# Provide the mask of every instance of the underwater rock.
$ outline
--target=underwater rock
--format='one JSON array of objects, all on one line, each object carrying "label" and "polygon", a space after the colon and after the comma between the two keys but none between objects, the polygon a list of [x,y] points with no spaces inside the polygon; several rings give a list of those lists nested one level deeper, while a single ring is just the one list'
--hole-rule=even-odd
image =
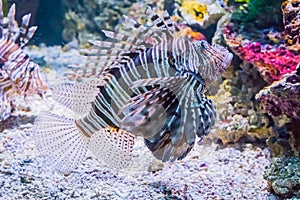
[{"label": "underwater rock", "polygon": [[133,2],[137,2],[135,0],[117,1],[90,0],[86,0],[80,1],[81,0],[71,1],[63,1],[63,4],[65,12],[64,28],[63,33],[63,38],[68,42],[77,39],[81,43],[86,42],[91,39],[101,38],[103,35],[100,30],[102,29],[113,30],[115,26],[119,23],[122,18],[122,14],[125,14],[128,9]]},{"label": "underwater rock", "polygon": [[175,12],[179,18],[182,18],[185,23],[191,25],[195,24],[200,26],[202,28],[206,28],[210,25],[216,23],[216,22],[221,16],[225,14],[225,10],[220,5],[217,1],[211,0],[179,0],[181,1],[177,1]]},{"label": "underwater rock", "polygon": [[273,136],[269,137],[266,142],[267,146],[269,147],[271,156],[274,157],[292,156],[299,155],[300,149],[299,142],[296,135],[292,133],[294,132],[293,131],[290,127],[296,124],[293,123],[286,123],[282,128],[273,133]]},{"label": "underwater rock", "polygon": [[248,122],[246,118],[244,118],[240,115],[235,115],[233,106],[231,103],[233,99],[231,92],[231,88],[227,79],[220,86],[220,88],[214,96],[210,97],[216,102],[216,106],[218,111],[217,120],[218,122],[207,137],[209,139],[213,141],[220,140],[224,144],[233,143],[238,142],[243,135],[247,133],[248,127]]},{"label": "underwater rock", "polygon": [[280,197],[283,198],[300,198],[300,157],[284,157],[282,158],[274,158],[270,166],[268,166],[264,175],[264,177],[268,182],[268,191],[274,193]]},{"label": "underwater rock", "polygon": [[[298,76],[295,70],[300,60],[300,55],[296,48],[292,49],[284,43],[284,38],[290,34],[287,28],[283,31],[283,24],[278,22],[279,12],[281,12],[280,6],[276,5],[277,9],[274,13],[266,11],[275,9],[270,7],[272,5],[266,5],[265,9],[265,13],[272,13],[273,19],[268,15],[263,14],[266,19],[261,18],[262,13],[256,13],[254,5],[265,2],[265,0],[252,0],[244,12],[238,12],[234,11],[233,15],[228,14],[224,15],[219,21],[218,28],[222,30],[222,35],[218,29],[212,41],[219,43],[225,42],[236,55],[245,62],[252,64],[259,73],[263,80],[272,85],[264,88],[266,85],[261,84],[259,87],[254,84],[248,88],[247,85],[251,82],[260,80],[261,79],[248,73],[248,81],[244,81],[245,77],[238,77],[238,82],[232,81],[229,87],[234,88],[238,92],[232,93],[234,98],[232,103],[236,109],[234,111],[246,116],[244,112],[245,104],[249,106],[247,109],[255,114],[250,114],[248,120],[251,125],[248,132],[265,135],[267,139],[267,143],[273,156],[292,155],[297,155],[298,149],[297,133],[296,129],[288,129],[289,125],[294,126],[298,124],[299,103],[297,101],[299,98]],[[289,15],[289,18],[285,12],[285,25],[289,22],[296,23],[297,15]],[[243,94],[248,94],[250,91],[253,96],[247,102],[239,100],[244,98]],[[250,72],[244,67],[247,65],[240,65],[244,74]],[[265,111],[259,109],[259,100],[264,105]],[[256,18],[246,15],[254,15],[258,16]],[[242,83],[244,90],[239,89]],[[280,115],[285,113],[289,118]],[[229,79],[234,80],[235,76]],[[271,116],[265,112],[271,113]],[[284,5],[282,7],[284,13]]]},{"label": "underwater rock", "polygon": [[[133,18],[131,19],[136,19],[139,23],[144,24],[147,22],[146,18],[144,17],[145,11],[149,5],[150,6],[151,6],[154,11],[158,13],[162,14],[165,9],[164,7],[166,2],[165,2],[162,0],[145,0],[141,1],[137,1],[132,3],[131,4],[127,10],[122,14],[125,14],[127,16]],[[124,19],[121,15],[120,21],[114,28],[113,30],[117,32],[124,32],[128,31],[128,28],[124,22]]]},{"label": "underwater rock", "polygon": [[[78,0],[74,1],[68,0],[63,2],[65,13],[64,27],[63,34],[63,39],[69,42],[77,39],[82,46],[87,45],[88,40],[99,39],[103,38],[104,34],[100,30],[107,30],[118,31],[122,26],[123,22],[123,15],[130,16],[138,16],[144,14],[144,11],[148,4],[155,8],[158,4],[163,6],[163,0],[148,0],[140,2],[135,0],[115,1],[93,0]],[[160,8],[163,10],[163,7]]]},{"label": "underwater rock", "polygon": [[218,127],[212,129],[211,133],[212,134],[207,136],[208,138],[213,140],[217,139],[225,145],[229,144],[234,143],[240,142],[242,137],[247,135],[249,127],[247,118],[245,118],[240,115],[232,115],[234,116],[230,117],[230,121],[219,122]]},{"label": "underwater rock", "polygon": [[279,116],[283,115],[287,116],[291,120],[286,120],[286,124],[283,126],[285,130],[284,132],[289,135],[289,138],[282,137],[284,138],[277,137],[269,138],[267,143],[270,148],[273,155],[283,155],[279,152],[290,155],[298,155],[300,152],[300,146],[299,131],[297,127],[299,127],[300,115],[300,105],[299,101],[300,95],[300,63],[297,68],[293,73],[285,75],[278,81],[275,81],[274,83],[260,91],[256,96],[256,97],[262,104],[265,110],[269,112],[272,116]]},{"label": "underwater rock", "polygon": [[266,86],[266,82],[264,82],[255,68],[250,64],[246,62],[241,62],[237,59],[232,61],[232,66],[228,69],[228,73],[224,76],[225,80],[221,83],[217,92],[212,94],[211,98],[216,102],[216,106],[218,111],[217,116],[217,120],[218,122],[212,130],[212,134],[208,135],[208,138],[213,141],[219,141],[223,144],[227,144],[241,142],[263,142],[268,138],[272,136],[274,131],[281,125],[276,119],[272,119],[267,113],[267,112],[261,109],[259,102],[255,99],[255,95],[263,88]]},{"label": "underwater rock", "polygon": [[[222,113],[218,113],[219,121],[216,125],[215,134],[210,136],[220,139],[224,144],[244,141],[245,136],[249,142],[249,138],[253,142],[256,137],[262,141],[265,139],[276,138],[275,133],[288,131],[283,128],[289,122],[288,118],[273,117],[260,107],[259,102],[255,97],[259,91],[263,88],[286,74],[292,73],[295,69],[300,60],[300,56],[297,52],[288,50],[284,45],[284,41],[283,34],[273,27],[269,27],[276,22],[266,19],[269,23],[262,30],[258,30],[257,22],[250,15],[248,19],[241,18],[237,19],[237,14],[234,19],[231,13],[226,13],[218,22],[213,42],[219,44],[227,44],[230,48],[240,59],[234,59],[230,73],[222,75],[227,80],[222,84],[226,84],[227,92],[230,98],[222,99],[217,97],[221,94],[224,95],[224,86],[221,85],[219,92],[213,96],[219,111],[226,110],[227,114],[226,119]],[[247,131],[236,131],[235,135],[231,136],[230,132],[225,131],[228,127],[228,122],[233,122],[232,119],[239,119],[243,122],[239,125],[246,123]],[[282,145],[282,152],[287,152],[291,150],[290,146],[295,146],[294,142],[286,140],[291,143],[288,148]],[[250,7],[244,15],[254,12]],[[278,10],[276,16],[273,18],[279,18]],[[237,125],[236,130],[242,130]],[[259,3],[255,0],[252,5]],[[238,117],[232,118],[236,115],[241,115]],[[274,140],[269,140],[269,144]],[[278,9],[280,12],[280,5]],[[241,65],[241,58],[243,62]]]},{"label": "underwater rock", "polygon": [[300,101],[299,103],[300,95],[300,63],[295,71],[282,77],[279,81],[274,82],[269,86],[260,91],[256,96],[257,100],[258,98],[264,106],[265,110],[275,116],[279,115],[284,114],[293,119],[300,120]]},{"label": "underwater rock", "polygon": [[287,49],[296,51],[300,52],[300,1],[298,0],[287,0],[282,3],[283,21],[284,21],[285,41],[285,45]]}]

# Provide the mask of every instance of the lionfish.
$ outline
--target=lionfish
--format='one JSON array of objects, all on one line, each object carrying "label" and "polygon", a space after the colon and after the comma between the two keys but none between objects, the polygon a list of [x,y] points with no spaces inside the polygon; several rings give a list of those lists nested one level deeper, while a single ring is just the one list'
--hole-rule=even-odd
[{"label": "lionfish", "polygon": [[143,25],[134,20],[124,16],[127,25],[131,30],[122,34],[103,30],[108,39],[104,41],[91,41],[93,48],[85,50],[86,59],[78,73],[78,82],[59,85],[54,89],[53,98],[77,114],[78,118],[71,118],[48,111],[40,114],[35,121],[34,136],[38,149],[50,159],[55,168],[63,172],[68,172],[84,159],[88,150],[107,164],[118,169],[125,168],[130,165],[135,137],[139,136],[143,138],[146,146],[157,159],[164,161],[173,161],[183,159],[193,148],[197,136],[201,138],[208,133],[215,121],[216,113],[214,104],[204,93],[208,85],[217,79],[222,72],[228,68],[232,58],[232,54],[222,46],[216,45],[211,46],[207,41],[192,41],[186,37],[177,34],[175,25],[166,11],[161,17],[149,7],[146,11],[147,18],[150,24]]},{"label": "lionfish", "polygon": [[14,107],[13,102],[15,95],[20,95],[25,96],[37,93],[41,96],[46,89],[46,87],[40,74],[38,65],[30,61],[28,56],[22,49],[32,37],[37,28],[36,26],[28,28],[31,15],[29,14],[22,17],[22,23],[19,28],[15,18],[15,3],[10,8],[7,17],[3,17],[2,0],[0,0],[0,37],[1,35],[0,44],[0,121],[10,117],[11,111]]}]

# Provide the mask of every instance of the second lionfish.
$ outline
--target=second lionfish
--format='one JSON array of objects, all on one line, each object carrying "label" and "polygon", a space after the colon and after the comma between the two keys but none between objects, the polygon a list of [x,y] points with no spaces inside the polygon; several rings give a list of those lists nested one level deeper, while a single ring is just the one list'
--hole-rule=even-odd
[{"label": "second lionfish", "polygon": [[29,14],[22,17],[22,23],[19,28],[15,18],[15,3],[10,8],[7,17],[3,17],[2,0],[0,0],[0,71],[0,121],[4,120],[10,116],[11,112],[15,107],[14,102],[16,95],[21,95],[25,98],[27,95],[36,94],[43,95],[47,88],[44,81],[41,77],[38,65],[30,61],[28,56],[22,49],[28,42],[34,34],[37,28],[36,26],[28,27],[31,15]]},{"label": "second lionfish", "polygon": [[40,151],[51,159],[51,163],[58,169],[62,171],[69,171],[85,158],[85,154],[89,150],[101,160],[114,167],[121,168],[129,165],[135,137],[139,136],[144,138],[145,144],[156,158],[163,161],[173,161],[183,158],[192,150],[197,135],[200,139],[207,134],[214,123],[216,114],[213,102],[204,95],[207,87],[230,65],[232,54],[222,46],[217,45],[211,46],[205,41],[192,41],[186,37],[178,35],[174,24],[166,11],[161,17],[149,7],[146,11],[147,18],[151,25],[142,25],[132,19],[125,17],[125,21],[131,30],[121,34],[108,31],[103,31],[109,39],[105,41],[91,41],[95,48],[83,52],[88,56],[82,66],[82,70],[78,72],[78,83],[58,85],[53,93],[56,100],[82,116],[77,119],[68,118],[49,112],[42,113],[36,120],[34,129],[34,137]]}]

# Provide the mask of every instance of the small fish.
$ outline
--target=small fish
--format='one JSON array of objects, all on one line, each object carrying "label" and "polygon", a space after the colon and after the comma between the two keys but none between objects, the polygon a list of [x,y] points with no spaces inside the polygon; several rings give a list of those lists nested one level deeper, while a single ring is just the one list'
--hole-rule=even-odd
[{"label": "small fish", "polygon": [[10,116],[11,111],[14,107],[13,102],[15,95],[21,95],[25,97],[32,94],[36,94],[42,95],[47,88],[40,74],[38,65],[30,61],[28,55],[23,52],[22,48],[26,45],[33,35],[37,28],[36,26],[28,28],[28,26],[30,19],[30,14],[23,16],[20,28],[15,20],[15,3],[10,8],[7,17],[3,17],[2,0],[0,0],[0,74],[0,121],[4,120]]},{"label": "small fish", "polygon": [[232,54],[226,49],[218,45],[211,46],[205,41],[192,41],[187,37],[175,33],[174,23],[166,11],[161,17],[149,7],[146,11],[147,18],[153,25],[145,26],[125,16],[126,25],[132,30],[121,34],[103,30],[104,34],[111,40],[101,41],[91,41],[95,48],[82,51],[87,56],[86,60],[82,65],[82,70],[78,72],[78,83],[58,85],[54,90],[54,99],[63,105],[72,110],[80,117],[76,118],[69,118],[49,112],[45,112],[38,116],[35,122],[34,137],[39,150],[51,159],[53,166],[61,172],[68,172],[75,168],[78,163],[83,160],[88,150],[107,164],[118,169],[124,168],[130,165],[134,142],[137,136],[144,138],[145,144],[155,157],[163,161],[173,161],[184,158],[193,147],[196,137],[201,138],[208,133],[215,121],[215,105],[204,93],[209,85],[219,77],[221,73],[227,69],[232,59]]}]

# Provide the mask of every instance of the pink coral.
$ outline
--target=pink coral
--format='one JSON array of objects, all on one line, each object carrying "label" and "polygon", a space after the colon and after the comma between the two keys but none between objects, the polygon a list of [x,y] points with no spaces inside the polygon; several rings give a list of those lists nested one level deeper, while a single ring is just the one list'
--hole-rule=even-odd
[{"label": "pink coral", "polygon": [[231,48],[241,59],[251,63],[256,66],[258,70],[261,74],[265,81],[271,83],[280,79],[284,75],[290,73],[295,70],[297,65],[300,61],[300,55],[293,52],[287,49],[282,45],[278,45],[262,44],[259,42],[251,42],[247,40],[242,36],[233,30],[233,25],[229,23],[225,26],[223,31],[224,37],[227,43]]}]

